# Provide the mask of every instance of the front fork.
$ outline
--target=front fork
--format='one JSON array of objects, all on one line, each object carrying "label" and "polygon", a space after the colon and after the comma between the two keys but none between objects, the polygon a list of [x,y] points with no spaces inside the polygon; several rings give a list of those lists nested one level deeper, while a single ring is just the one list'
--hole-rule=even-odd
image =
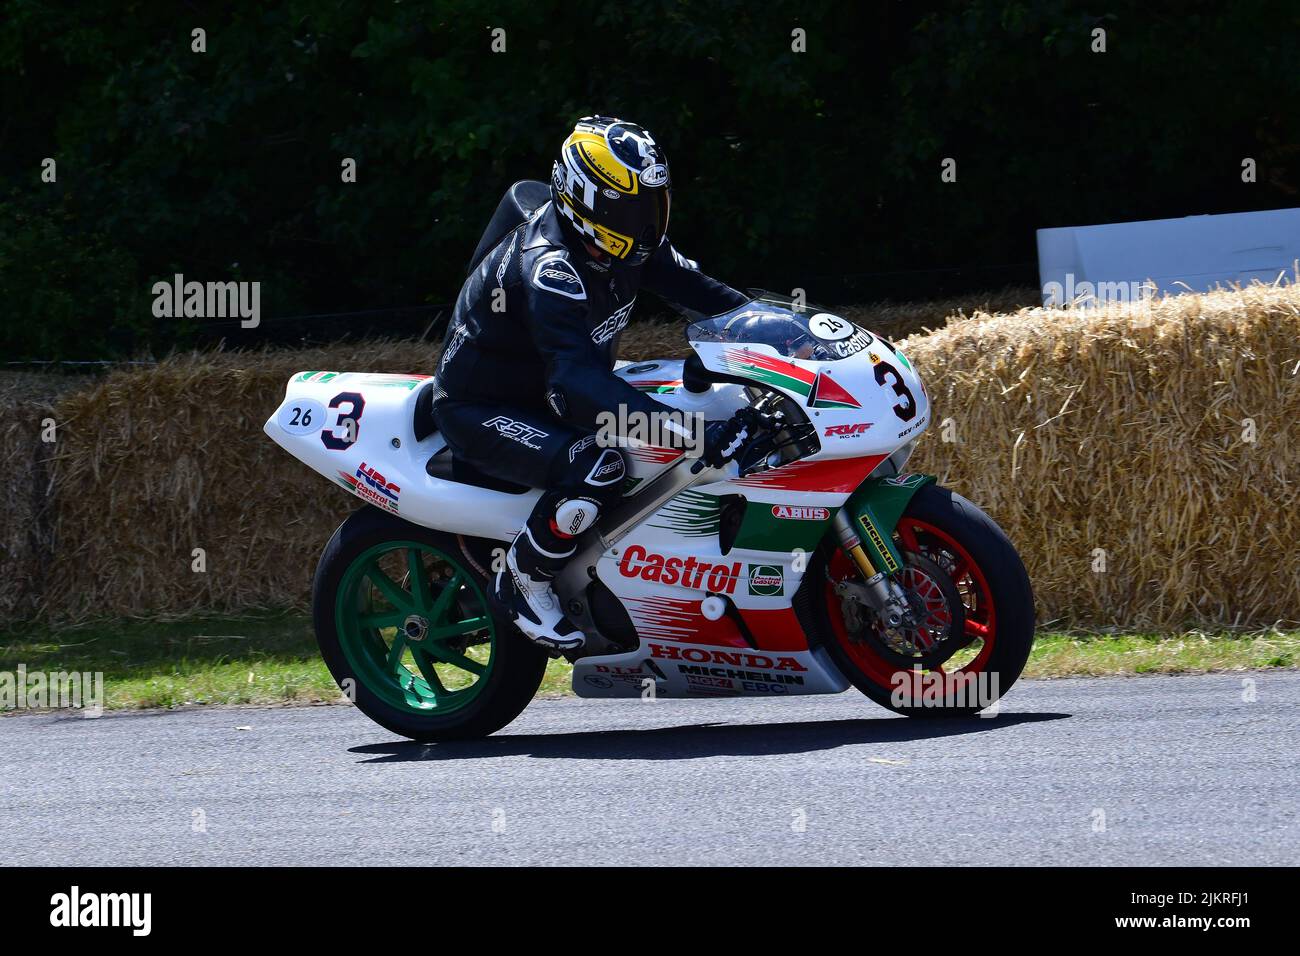
[{"label": "front fork", "polygon": [[910,606],[898,577],[903,567],[903,558],[893,540],[893,531],[914,494],[936,478],[922,473],[866,480],[836,514],[833,523],[843,548],[857,566],[862,580],[837,582],[836,589],[843,596],[850,596],[875,610],[885,627],[892,628],[916,626]]}]

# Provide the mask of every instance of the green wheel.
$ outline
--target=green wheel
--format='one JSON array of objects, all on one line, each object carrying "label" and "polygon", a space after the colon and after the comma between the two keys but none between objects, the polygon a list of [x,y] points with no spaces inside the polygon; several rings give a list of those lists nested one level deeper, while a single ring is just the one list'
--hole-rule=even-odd
[{"label": "green wheel", "polygon": [[491,613],[486,592],[488,585],[453,536],[426,529],[368,507],[353,514],[338,528],[322,555],[313,587],[313,612],[316,635],[324,660],[342,689],[366,715],[389,730],[415,740],[430,741],[486,736],[513,720],[537,691],[548,656]]}]

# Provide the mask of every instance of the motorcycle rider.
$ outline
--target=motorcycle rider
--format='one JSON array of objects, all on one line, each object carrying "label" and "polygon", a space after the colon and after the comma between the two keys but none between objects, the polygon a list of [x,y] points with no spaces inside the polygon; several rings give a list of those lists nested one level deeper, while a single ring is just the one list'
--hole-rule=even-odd
[{"label": "motorcycle rider", "polygon": [[[625,458],[616,447],[600,447],[595,433],[601,412],[651,415],[669,410],[612,373],[618,341],[642,286],[685,309],[711,316],[744,304],[748,297],[700,272],[697,263],[682,256],[666,238],[671,196],[667,161],[662,149],[644,128],[611,117],[593,116],[579,120],[553,166],[549,200],[496,244],[467,279],[458,297],[435,379],[433,415],[456,460],[496,478],[546,489],[506,554],[506,570],[496,573],[492,598],[499,611],[535,642],[557,652],[582,647],[584,635],[562,612],[551,582],[576,550],[575,538],[592,527],[601,510],[619,499],[626,472]],[[706,424],[700,458],[718,468],[735,455],[746,436],[742,419]]]}]

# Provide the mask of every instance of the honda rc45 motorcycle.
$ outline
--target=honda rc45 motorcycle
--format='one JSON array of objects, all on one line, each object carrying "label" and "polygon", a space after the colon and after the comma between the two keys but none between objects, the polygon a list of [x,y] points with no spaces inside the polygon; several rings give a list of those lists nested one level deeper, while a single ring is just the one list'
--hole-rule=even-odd
[{"label": "honda rc45 motorcycle", "polygon": [[[571,654],[573,692],[582,697],[768,697],[841,692],[852,686],[894,712],[912,716],[969,715],[993,704],[1018,678],[1032,647],[1035,608],[1026,569],[1005,534],[979,508],[926,475],[903,470],[931,415],[925,387],[905,355],[887,341],[840,317],[766,294],[733,311],[688,325],[689,359],[625,365],[616,373],[673,409],[721,420],[745,408],[751,435],[735,460],[716,470],[676,449],[631,440],[624,447],[630,470],[622,501],[585,535],[555,586],[569,616],[586,634],[586,646]],[[492,613],[487,598],[491,578],[541,492],[482,475],[452,458],[432,419],[432,380],[426,376],[308,371],[294,375],[264,431],[284,449],[366,503],[337,529],[321,556],[313,588],[314,626],[323,657],[344,692],[377,724],[418,741],[489,735],[514,719],[538,690],[549,656]]]}]

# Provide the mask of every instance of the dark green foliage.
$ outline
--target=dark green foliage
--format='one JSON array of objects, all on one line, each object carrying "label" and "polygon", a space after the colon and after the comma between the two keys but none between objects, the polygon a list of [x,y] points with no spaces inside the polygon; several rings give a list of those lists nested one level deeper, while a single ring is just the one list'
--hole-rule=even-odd
[{"label": "dark green foliage", "polygon": [[[264,316],[379,308],[453,300],[468,256],[503,189],[518,178],[546,178],[554,151],[575,117],[600,110],[646,124],[668,148],[676,186],[672,233],[683,250],[735,284],[807,288],[813,299],[905,293],[927,299],[933,277],[844,281],[844,276],[918,269],[971,269],[958,283],[1034,281],[1035,227],[1296,205],[1300,178],[1298,13],[1295,4],[1265,0],[1164,5],[1078,2],[808,3],[664,0],[618,5],[584,2],[361,2],[68,4],[54,0],[0,0],[0,268],[7,310],[5,358],[117,355],[189,341],[189,331],[149,313],[151,283],[177,272],[201,281],[260,280]],[[58,184],[40,182],[40,161],[58,160]],[[1259,183],[1240,182],[1244,157],[1259,162]],[[342,158],[357,159],[358,183],[340,182]],[[957,159],[958,182],[939,182],[944,157]],[[207,53],[190,52],[193,28],[207,30]],[[1094,27],[1107,30],[1107,53],[1090,52]],[[807,30],[807,53],[791,52],[791,30]],[[493,27],[506,29],[506,53],[490,51]],[[979,271],[1012,263],[1016,273]]]},{"label": "dark green foliage", "polygon": [[[62,203],[49,209],[34,208],[34,203],[0,201],[0,221],[6,225],[0,233],[0,302],[4,302],[4,358],[52,357],[81,360],[147,349],[151,343],[153,318],[144,291],[137,279],[138,267],[128,254],[98,233],[82,230]],[[183,330],[166,331],[165,341],[173,341]]]}]

